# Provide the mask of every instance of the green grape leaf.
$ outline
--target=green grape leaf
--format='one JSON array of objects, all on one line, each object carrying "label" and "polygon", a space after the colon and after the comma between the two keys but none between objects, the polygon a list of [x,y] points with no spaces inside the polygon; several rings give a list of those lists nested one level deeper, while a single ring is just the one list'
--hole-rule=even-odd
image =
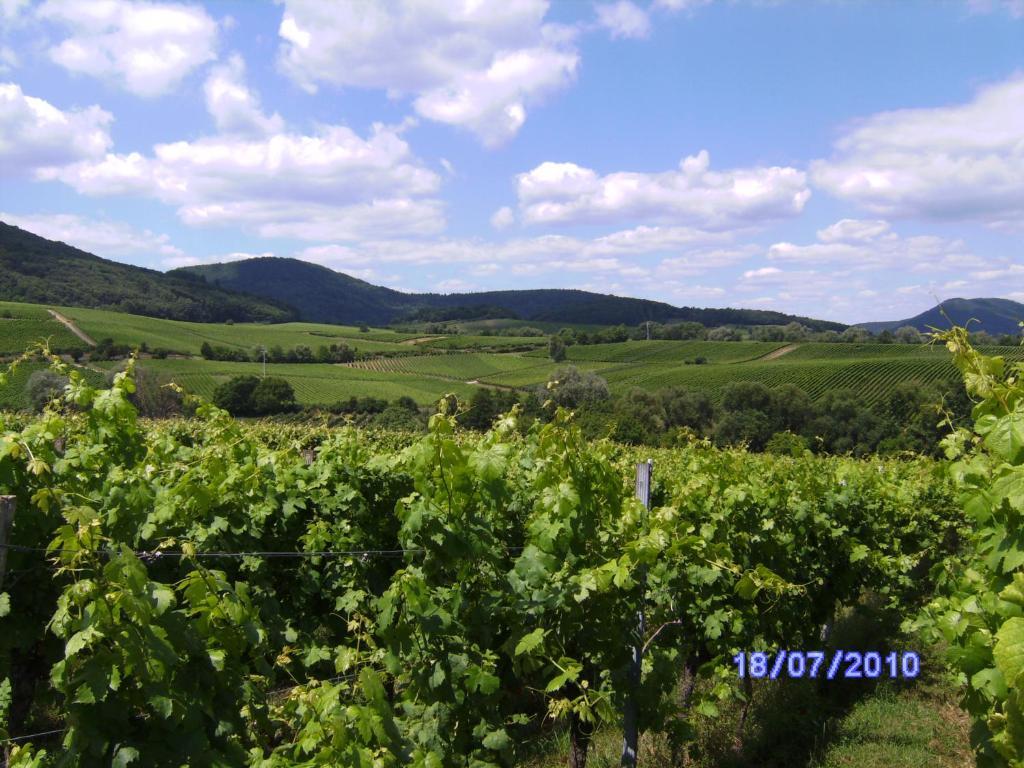
[{"label": "green grape leaf", "polygon": [[523,637],[516,646],[514,652],[514,656],[528,655],[542,645],[546,633],[543,628],[537,628]]},{"label": "green grape leaf", "polygon": [[1007,620],[996,634],[993,655],[997,666],[1010,686],[1017,687],[1021,681],[1020,677],[1024,670],[1024,618],[1015,617]]},{"label": "green grape leaf", "polygon": [[1004,600],[1015,604],[1024,608],[1024,573],[1013,573],[1013,581],[999,593],[999,597]]},{"label": "green grape leaf", "polygon": [[140,755],[137,749],[129,747],[120,747],[114,757],[111,763],[112,768],[124,768],[138,759]]},{"label": "green grape leaf", "polygon": [[485,736],[482,742],[484,747],[496,751],[503,751],[511,748],[513,744],[512,740],[504,729],[500,729],[495,731],[492,731]]},{"label": "green grape leaf", "polygon": [[984,439],[985,446],[1002,459],[1012,464],[1019,464],[1024,458],[1024,411],[1018,410],[1000,418],[988,431]]},{"label": "green grape leaf", "polygon": [[1006,698],[1007,693],[1007,688],[1005,679],[1002,672],[996,668],[987,668],[978,672],[971,677],[971,684],[973,688],[983,692],[989,700]]}]

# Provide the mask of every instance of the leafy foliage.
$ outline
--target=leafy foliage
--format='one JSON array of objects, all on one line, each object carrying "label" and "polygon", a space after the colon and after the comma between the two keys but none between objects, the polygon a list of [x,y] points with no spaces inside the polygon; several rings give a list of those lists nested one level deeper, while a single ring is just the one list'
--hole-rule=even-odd
[{"label": "leafy foliage", "polygon": [[[0,492],[18,496],[14,544],[8,564],[22,578],[0,623],[0,679],[12,679],[10,734],[58,724],[37,719],[58,711],[67,730],[53,754],[22,745],[11,757],[18,767],[195,764],[276,767],[326,765],[488,766],[512,763],[515,746],[552,718],[570,722],[580,752],[592,723],[616,723],[627,702],[635,702],[642,728],[665,730],[682,749],[698,716],[713,716],[721,700],[742,696],[728,662],[734,652],[813,640],[835,607],[868,587],[899,603],[923,587],[911,572],[939,555],[956,523],[946,485],[929,462],[864,463],[848,460],[760,456],[701,445],[652,452],[660,475],[650,513],[635,500],[629,482],[637,455],[612,442],[586,440],[565,410],[519,434],[515,409],[480,437],[459,431],[454,399],[444,399],[425,436],[387,443],[352,429],[319,432],[316,460],[308,464],[300,452],[309,437],[274,426],[241,425],[220,408],[192,400],[196,420],[141,423],[132,402],[134,363],[102,390],[91,388],[78,371],[52,357],[53,369],[70,380],[62,399],[37,416],[3,421],[0,431]],[[709,681],[691,703],[680,705],[674,687],[684,665]],[[645,649],[641,679],[629,676],[630,644]],[[648,630],[638,634],[635,611],[644,605]]]},{"label": "leafy foliage", "polygon": [[919,622],[950,643],[949,657],[967,687],[963,703],[974,719],[972,734],[980,767],[1024,765],[1024,532],[1024,363],[1007,364],[1001,357],[987,357],[971,347],[965,329],[957,328],[941,334],[963,375],[967,390],[975,400],[973,428],[960,428],[945,440],[946,454],[952,462],[949,471],[960,492],[961,503],[972,524],[970,547],[962,563],[950,566],[947,588],[942,597],[931,604]]}]

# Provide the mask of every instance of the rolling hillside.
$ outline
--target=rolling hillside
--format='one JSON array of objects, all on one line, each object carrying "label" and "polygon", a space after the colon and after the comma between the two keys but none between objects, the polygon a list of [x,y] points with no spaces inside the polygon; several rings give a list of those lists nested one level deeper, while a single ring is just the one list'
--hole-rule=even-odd
[{"label": "rolling hillside", "polygon": [[41,304],[100,308],[167,318],[205,322],[241,321],[278,322],[294,319],[295,313],[289,308],[269,299],[243,295],[222,290],[186,274],[167,274],[104,259],[60,242],[48,240],[0,221],[0,300]]},{"label": "rolling hillside", "polygon": [[903,320],[859,323],[858,327],[864,328],[875,334],[885,330],[894,330],[903,326],[911,326],[926,332],[932,328],[946,329],[954,325],[965,325],[973,318],[976,322],[970,322],[969,329],[973,331],[985,331],[991,334],[1021,334],[1020,322],[1024,321],[1024,304],[1007,299],[997,298],[983,298],[971,299],[955,298],[942,302],[935,307],[914,317]]},{"label": "rolling hillside", "polygon": [[198,276],[218,287],[266,297],[295,307],[300,319],[312,322],[386,324],[410,316],[420,310],[435,308],[499,307],[507,310],[511,316],[529,320],[607,325],[625,324],[631,325],[646,321],[695,321],[710,327],[727,324],[751,325],[784,324],[796,320],[815,330],[843,330],[845,325],[761,310],[680,308],[661,302],[564,289],[519,290],[444,294],[408,294],[373,285],[323,267],[294,259],[265,257],[228,263],[182,268],[169,274]]}]

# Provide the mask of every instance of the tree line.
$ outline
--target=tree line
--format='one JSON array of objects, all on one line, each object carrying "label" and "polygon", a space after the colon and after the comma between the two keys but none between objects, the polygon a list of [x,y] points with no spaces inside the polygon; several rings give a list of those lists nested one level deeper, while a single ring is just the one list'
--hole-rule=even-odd
[{"label": "tree line", "polygon": [[572,409],[585,435],[590,438],[608,437],[625,444],[669,447],[703,439],[721,447],[743,445],[753,451],[798,455],[807,450],[823,454],[893,454],[905,451],[938,456],[940,439],[948,432],[947,421],[955,426],[969,422],[971,403],[955,381],[930,384],[907,382],[897,385],[880,401],[869,403],[853,389],[832,390],[816,401],[796,385],[785,384],[773,388],[757,382],[735,382],[726,386],[718,403],[706,393],[681,387],[670,387],[652,391],[637,388],[616,396],[610,392],[606,381],[592,372],[583,372],[571,366],[555,372],[548,384],[529,392],[483,389],[476,392],[459,414],[459,423],[468,428],[486,430],[498,416],[518,404],[528,418],[546,420],[553,411],[544,402]]},{"label": "tree line", "polygon": [[[555,361],[561,361],[557,351],[576,344],[580,345],[618,343],[634,340],[686,340],[789,342],[920,344],[928,339],[913,326],[903,326],[893,331],[886,330],[874,335],[865,328],[850,327],[841,332],[833,330],[814,330],[795,321],[784,325],[732,326],[707,327],[697,322],[687,322],[664,324],[655,322],[643,323],[634,326],[618,325],[590,331],[566,327],[549,337],[549,348]],[[971,343],[978,345],[1015,345],[1020,343],[1020,337],[1009,334],[992,335],[982,330],[970,334]]]}]

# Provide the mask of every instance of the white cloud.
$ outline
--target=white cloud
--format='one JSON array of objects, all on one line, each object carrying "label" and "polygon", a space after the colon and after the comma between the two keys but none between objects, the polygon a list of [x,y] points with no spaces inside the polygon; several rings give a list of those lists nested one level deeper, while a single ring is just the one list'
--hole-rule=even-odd
[{"label": "white cloud", "polygon": [[904,237],[889,231],[887,221],[866,222],[846,219],[820,230],[817,243],[802,245],[786,242],[774,243],[768,250],[768,259],[776,262],[814,266],[830,266],[834,274],[881,270],[899,270],[927,272],[981,267],[988,262],[973,254],[962,240],[950,240],[930,235]]},{"label": "white cloud", "polygon": [[[733,249],[709,248],[708,244],[724,241],[729,237],[721,233],[704,233],[683,228],[644,227],[590,239],[551,235],[495,242],[478,239],[404,240],[365,241],[355,244],[334,244],[310,246],[296,254],[297,258],[315,262],[351,274],[370,265],[395,264],[423,267],[461,265],[475,276],[496,276],[511,274],[521,277],[572,274],[602,274],[608,281],[617,278],[636,288],[650,288],[655,292],[680,277],[700,275],[748,259],[758,246],[746,246]],[[640,263],[646,258],[674,254],[650,267]],[[614,283],[610,282],[603,288],[607,292]]]},{"label": "white cloud", "polygon": [[226,134],[156,146],[152,156],[108,154],[101,162],[85,161],[47,172],[44,177],[60,179],[85,195],[148,195],[177,206],[181,219],[192,226],[235,224],[268,237],[295,237],[312,240],[355,239],[386,231],[395,236],[435,234],[444,228],[443,204],[430,197],[438,190],[441,178],[414,158],[408,145],[400,136],[401,127],[376,125],[366,140],[345,126],[324,126],[313,136],[285,133],[253,138]]},{"label": "white cloud", "polygon": [[692,224],[707,228],[714,228],[756,223],[795,215],[801,212],[810,195],[804,172],[788,167],[761,167],[716,171],[709,170],[709,153],[704,149],[697,155],[684,158],[677,169],[659,173],[619,172],[601,176],[594,170],[571,163],[546,162],[517,177],[517,191],[521,217],[524,222],[554,224],[603,223],[627,220],[675,224]]},{"label": "white cloud", "polygon": [[18,67],[20,63],[17,53],[11,48],[7,46],[0,46],[0,73],[4,73]]},{"label": "white cloud", "polygon": [[72,214],[36,214],[26,215],[0,212],[0,220],[48,239],[60,241],[102,257],[142,257],[187,258],[182,250],[172,244],[168,235],[154,233],[148,229],[138,230],[125,223],[101,219],[94,219]]},{"label": "white cloud", "polygon": [[29,0],[0,0],[0,17],[8,22],[13,21],[18,17],[23,9],[28,7]]},{"label": "white cloud", "polygon": [[885,220],[865,220],[843,219],[817,232],[818,239],[823,242],[848,241],[870,240],[887,233],[891,227]]},{"label": "white cloud", "polygon": [[645,11],[629,0],[617,0],[617,2],[603,4],[596,6],[597,23],[608,31],[613,39],[623,38],[638,39],[647,37],[650,32],[650,19]]},{"label": "white cloud", "polygon": [[112,142],[107,128],[113,119],[110,114],[97,106],[63,111],[42,99],[26,95],[16,83],[0,83],[0,162],[5,176],[102,156]]},{"label": "white cloud", "polygon": [[836,143],[833,158],[812,163],[812,177],[816,185],[840,198],[850,200],[882,215],[928,217],[946,220],[975,220],[998,226],[1017,227],[1024,216],[1024,75],[1019,75],[981,89],[970,102],[956,106],[901,110],[876,114],[855,124]]},{"label": "white cloud", "polygon": [[693,11],[701,7],[711,4],[714,0],[655,0],[654,7],[661,8],[672,12],[681,11]]},{"label": "white cloud", "polygon": [[743,278],[747,280],[756,279],[761,279],[782,274],[782,270],[774,267],[765,267],[746,271],[743,274]]},{"label": "white cloud", "polygon": [[108,80],[139,96],[154,97],[172,90],[194,69],[216,57],[217,24],[200,6],[166,2],[129,2],[125,0],[49,0],[37,9],[37,16],[69,28],[71,35],[49,50],[51,59],[68,70]]},{"label": "white cloud", "polygon": [[451,293],[472,291],[478,287],[474,284],[458,278],[453,278],[440,281],[434,286],[437,291],[444,293]]},{"label": "white cloud", "polygon": [[492,227],[499,230],[507,227],[514,223],[514,213],[510,207],[505,206],[498,209],[492,216],[490,220]]},{"label": "white cloud", "polygon": [[385,89],[393,96],[413,95],[415,110],[425,118],[469,129],[488,146],[497,146],[515,135],[525,122],[528,106],[572,82],[579,62],[570,29],[542,22],[549,6],[546,0],[480,0],[470,3],[420,3],[401,0],[375,3],[345,2],[326,4],[317,0],[287,0],[279,30],[281,38],[280,59],[282,69],[308,90],[314,91],[318,84]]},{"label": "white cloud", "polygon": [[759,246],[751,244],[726,248],[712,248],[700,247],[685,251],[682,255],[664,259],[658,264],[656,273],[659,278],[695,277],[704,275],[713,270],[737,265],[750,259],[753,255],[761,250]]},{"label": "white cloud", "polygon": [[225,65],[214,67],[203,84],[207,109],[220,132],[257,136],[277,133],[283,130],[284,122],[278,113],[267,117],[261,110],[258,96],[251,91],[244,82],[245,66],[243,59],[238,55],[233,55]]}]

